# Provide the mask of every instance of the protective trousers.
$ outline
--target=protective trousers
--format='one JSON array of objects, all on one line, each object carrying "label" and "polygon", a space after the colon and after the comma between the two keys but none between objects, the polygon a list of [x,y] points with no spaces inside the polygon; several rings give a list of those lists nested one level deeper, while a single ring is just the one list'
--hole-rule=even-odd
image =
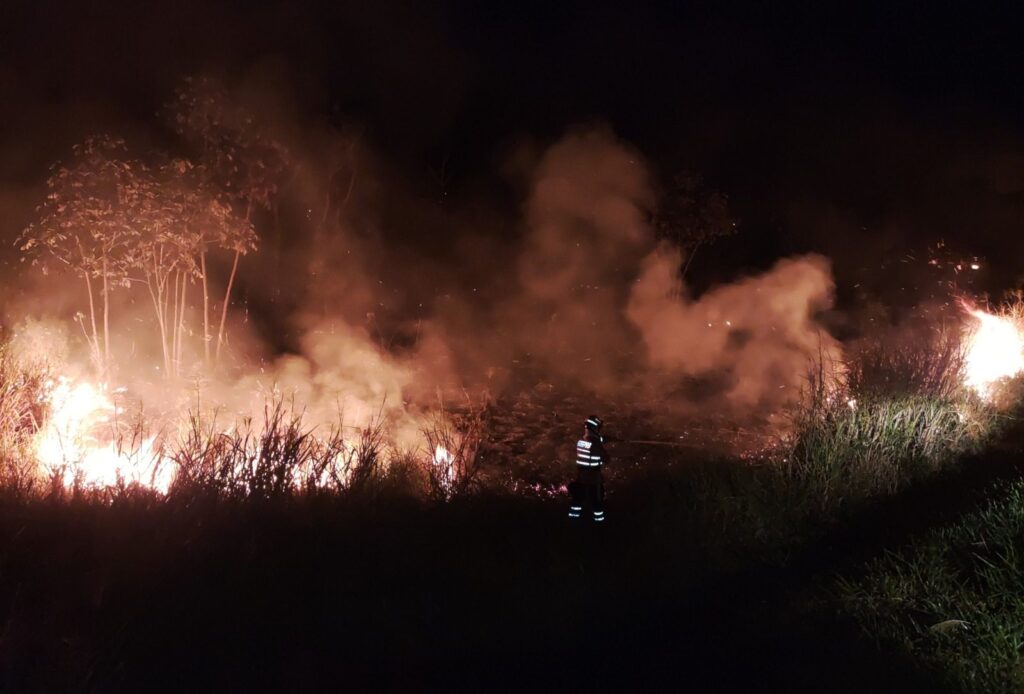
[{"label": "protective trousers", "polygon": [[569,518],[580,518],[586,513],[591,514],[595,522],[603,522],[605,517],[603,498],[604,492],[602,479],[599,470],[581,469],[576,480],[571,486],[571,503],[569,513]]}]

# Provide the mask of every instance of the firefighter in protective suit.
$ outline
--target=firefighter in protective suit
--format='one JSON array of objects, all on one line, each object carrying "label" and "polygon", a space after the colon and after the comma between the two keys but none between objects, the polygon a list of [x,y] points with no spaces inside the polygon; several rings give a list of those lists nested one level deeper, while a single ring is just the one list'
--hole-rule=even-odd
[{"label": "firefighter in protective suit", "polygon": [[575,519],[581,518],[585,511],[591,513],[595,522],[603,522],[605,518],[603,499],[604,494],[602,476],[602,470],[608,459],[604,444],[606,439],[600,434],[602,423],[600,418],[593,416],[586,419],[583,436],[576,444],[576,461],[577,479],[568,486],[572,498],[568,517]]}]

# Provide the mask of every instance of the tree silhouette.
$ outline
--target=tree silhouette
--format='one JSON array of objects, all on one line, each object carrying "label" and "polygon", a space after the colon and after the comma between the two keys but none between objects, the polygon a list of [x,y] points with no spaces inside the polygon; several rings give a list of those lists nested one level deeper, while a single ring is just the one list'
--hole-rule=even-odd
[{"label": "tree silhouette", "polygon": [[[234,101],[220,83],[208,78],[188,78],[177,88],[174,100],[168,109],[171,122],[176,131],[197,150],[199,158],[213,185],[222,192],[224,199],[251,226],[256,208],[269,209],[280,188],[284,174],[289,165],[287,150],[248,110]],[[241,256],[255,248],[255,241],[230,238],[221,246],[233,253],[233,262],[222,305],[216,346],[215,359],[219,361],[224,342],[227,311]]]},{"label": "tree silhouette", "polygon": [[[110,294],[115,287],[129,287],[129,271],[134,266],[139,232],[135,220],[144,196],[144,186],[140,186],[141,163],[128,159],[124,140],[104,135],[90,138],[74,147],[72,160],[68,165],[56,164],[47,182],[47,198],[37,209],[38,220],[25,229],[19,240],[21,249],[46,273],[67,266],[81,276],[86,286],[89,310],[89,327],[81,313],[77,317],[89,344],[95,366],[102,377],[107,378],[111,362],[110,319]],[[97,325],[96,283],[102,305],[102,337]]]},{"label": "tree silhouette", "polygon": [[173,159],[160,166],[146,179],[143,208],[139,218],[141,233],[135,266],[142,272],[151,298],[160,332],[166,373],[173,376],[179,373],[183,354],[188,287],[198,278],[203,291],[203,336],[205,361],[210,364],[210,300],[206,258],[211,248],[221,248],[246,253],[255,248],[255,235],[250,224],[238,217],[210,186],[205,172],[186,159]]}]

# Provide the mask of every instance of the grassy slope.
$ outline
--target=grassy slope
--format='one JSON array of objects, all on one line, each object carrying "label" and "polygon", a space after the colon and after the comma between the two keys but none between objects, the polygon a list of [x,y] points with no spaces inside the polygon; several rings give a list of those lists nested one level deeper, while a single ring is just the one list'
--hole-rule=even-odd
[{"label": "grassy slope", "polygon": [[858,618],[865,630],[879,640],[914,656],[939,672],[955,687],[966,692],[1017,692],[1024,689],[1024,668],[1020,659],[1024,642],[1024,482],[1017,481],[1000,488],[988,505],[963,517],[954,524],[932,532],[903,552],[891,554],[870,564],[864,576],[839,582],[839,595],[843,608]]}]

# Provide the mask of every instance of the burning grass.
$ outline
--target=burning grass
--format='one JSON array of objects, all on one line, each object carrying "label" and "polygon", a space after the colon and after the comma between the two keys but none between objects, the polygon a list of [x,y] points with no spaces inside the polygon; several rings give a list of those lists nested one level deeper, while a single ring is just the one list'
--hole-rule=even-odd
[{"label": "burning grass", "polygon": [[37,470],[33,447],[37,431],[44,419],[46,407],[45,396],[49,375],[47,369],[41,365],[31,368],[23,367],[5,344],[0,344],[0,489],[18,496],[31,492],[37,481]]},{"label": "burning grass", "polygon": [[[135,568],[141,555],[162,571],[180,570],[166,585],[150,574],[142,581],[123,579],[120,588],[137,586],[140,605],[153,599],[145,580],[173,592],[196,584],[197,614],[219,613],[237,588],[292,615],[291,596],[279,604],[249,586],[277,585],[276,595],[295,596],[312,586],[335,599],[336,614],[366,610],[364,625],[382,625],[376,641],[391,648],[410,615],[425,615],[420,639],[399,639],[418,648],[438,635],[438,619],[468,608],[463,601],[495,580],[518,578],[524,565],[539,578],[532,592],[522,592],[517,584],[499,584],[501,597],[523,595],[508,614],[524,615],[524,634],[536,638],[538,613],[560,626],[567,599],[590,600],[591,594],[577,594],[580,567],[572,554],[582,541],[557,529],[564,519],[547,501],[496,492],[480,473],[489,446],[484,433],[488,410],[470,407],[457,412],[440,407],[422,420],[419,447],[398,447],[388,418],[381,414],[361,426],[308,420],[296,402],[271,398],[257,417],[236,421],[196,411],[177,430],[161,431],[155,451],[175,470],[165,492],[121,474],[114,487],[91,488],[79,477],[37,477],[24,496],[63,493],[70,504],[27,504],[41,514],[110,519],[95,525],[99,545],[127,534],[139,545],[157,536],[175,561],[148,547],[125,546],[120,562]],[[649,580],[652,557],[660,567],[653,587],[669,587],[657,607],[676,601],[687,581],[741,562],[755,562],[809,540],[857,504],[892,492],[954,463],[965,452],[982,445],[1001,425],[998,392],[1013,393],[1012,383],[998,385],[983,396],[964,383],[968,342],[937,334],[935,343],[914,347],[878,342],[850,352],[846,364],[813,375],[805,406],[793,414],[793,428],[782,444],[754,460],[678,460],[661,467],[636,465],[612,485],[613,551],[601,552],[592,576],[609,576],[607,599],[618,606],[622,587]],[[20,441],[28,456],[52,412],[51,379],[0,361],[11,387],[0,392],[10,399],[7,440]],[[400,577],[419,576],[430,566],[430,589],[417,582],[409,603],[382,617],[379,610],[391,601],[364,600]],[[323,555],[336,557],[341,574],[360,588],[348,593],[313,571]],[[207,552],[209,577],[229,576],[214,597],[206,598],[210,583],[193,579],[197,551]],[[116,648],[106,636],[93,645],[110,660],[132,660]],[[46,575],[45,562],[35,562],[35,548],[26,551],[24,576]],[[310,536],[309,555],[296,562],[290,544]],[[28,611],[13,633],[24,634],[39,620]],[[273,585],[285,567],[314,567]],[[463,639],[464,624],[442,625],[441,633]],[[148,532],[120,522],[125,513]],[[167,610],[167,624],[177,623],[177,610]],[[265,554],[253,559],[258,535]],[[404,498],[442,503],[393,503]],[[218,521],[225,536],[214,540]],[[449,593],[453,575],[463,577]],[[679,449],[664,447],[666,458]]]},{"label": "burning grass", "polygon": [[[19,494],[96,494],[101,498],[139,488],[163,497],[239,500],[354,494],[375,495],[386,489],[444,502],[479,490],[489,482],[481,467],[490,442],[485,439],[487,408],[470,406],[457,412],[440,407],[420,415],[417,445],[399,444],[386,408],[354,427],[339,416],[335,421],[309,420],[299,403],[272,392],[256,417],[234,418],[207,411],[191,411],[182,422],[168,421],[149,434],[140,411],[133,413],[126,396],[86,382],[52,377],[46,368],[19,362],[4,351],[0,365],[3,423],[5,484]],[[1003,380],[987,381],[982,389],[972,377],[979,352],[992,353],[991,341],[1006,338],[1006,325],[1019,329],[1019,302],[987,317],[1005,327],[997,331],[976,330],[968,317],[965,330],[936,330],[923,341],[867,340],[850,349],[842,364],[820,364],[809,380],[805,403],[793,413],[789,433],[775,446],[749,460],[705,467],[681,486],[697,511],[686,523],[729,530],[708,535],[726,542],[784,544],[800,538],[812,522],[835,518],[852,504],[897,491],[916,479],[943,469],[990,438],[1002,420],[1001,409],[1015,402],[1017,390]]]},{"label": "burning grass", "polygon": [[157,421],[158,431],[152,434],[140,406],[132,406],[125,393],[112,393],[88,381],[52,376],[49,367],[15,358],[5,347],[0,347],[0,485],[5,493],[21,497],[87,497],[103,501],[139,491],[165,498],[213,498],[225,500],[264,500],[308,495],[374,493],[386,488],[446,501],[474,489],[482,429],[482,412],[471,407],[462,414],[438,407],[423,424],[420,447],[404,448],[399,445],[383,407],[362,426],[348,425],[341,414],[333,423],[311,423],[296,403],[276,394],[269,395],[260,418],[225,419],[215,412],[189,411],[184,422]]},{"label": "burning grass", "polygon": [[[992,349],[985,341],[993,336],[968,324],[964,331],[934,331],[925,342],[871,340],[851,348],[844,363],[820,363],[808,378],[807,398],[792,414],[792,428],[776,445],[758,453],[746,467],[725,467],[721,475],[711,470],[700,476],[691,492],[705,508],[703,514],[726,541],[745,546],[787,546],[821,532],[824,523],[836,521],[859,504],[897,492],[913,482],[946,469],[993,439],[1020,401],[1020,378],[989,380],[982,389],[971,377],[978,352]],[[1016,327],[1014,304],[991,318]]]},{"label": "burning grass", "polygon": [[821,510],[840,507],[846,501],[893,493],[916,478],[938,471],[989,441],[1020,403],[1020,373],[1024,364],[1024,347],[1020,297],[1005,304],[996,314],[969,308],[973,321],[958,330],[941,329],[929,334],[924,344],[878,340],[860,344],[840,367],[827,370],[823,364],[809,380],[809,397],[794,416],[794,430],[776,466],[778,474]]}]

